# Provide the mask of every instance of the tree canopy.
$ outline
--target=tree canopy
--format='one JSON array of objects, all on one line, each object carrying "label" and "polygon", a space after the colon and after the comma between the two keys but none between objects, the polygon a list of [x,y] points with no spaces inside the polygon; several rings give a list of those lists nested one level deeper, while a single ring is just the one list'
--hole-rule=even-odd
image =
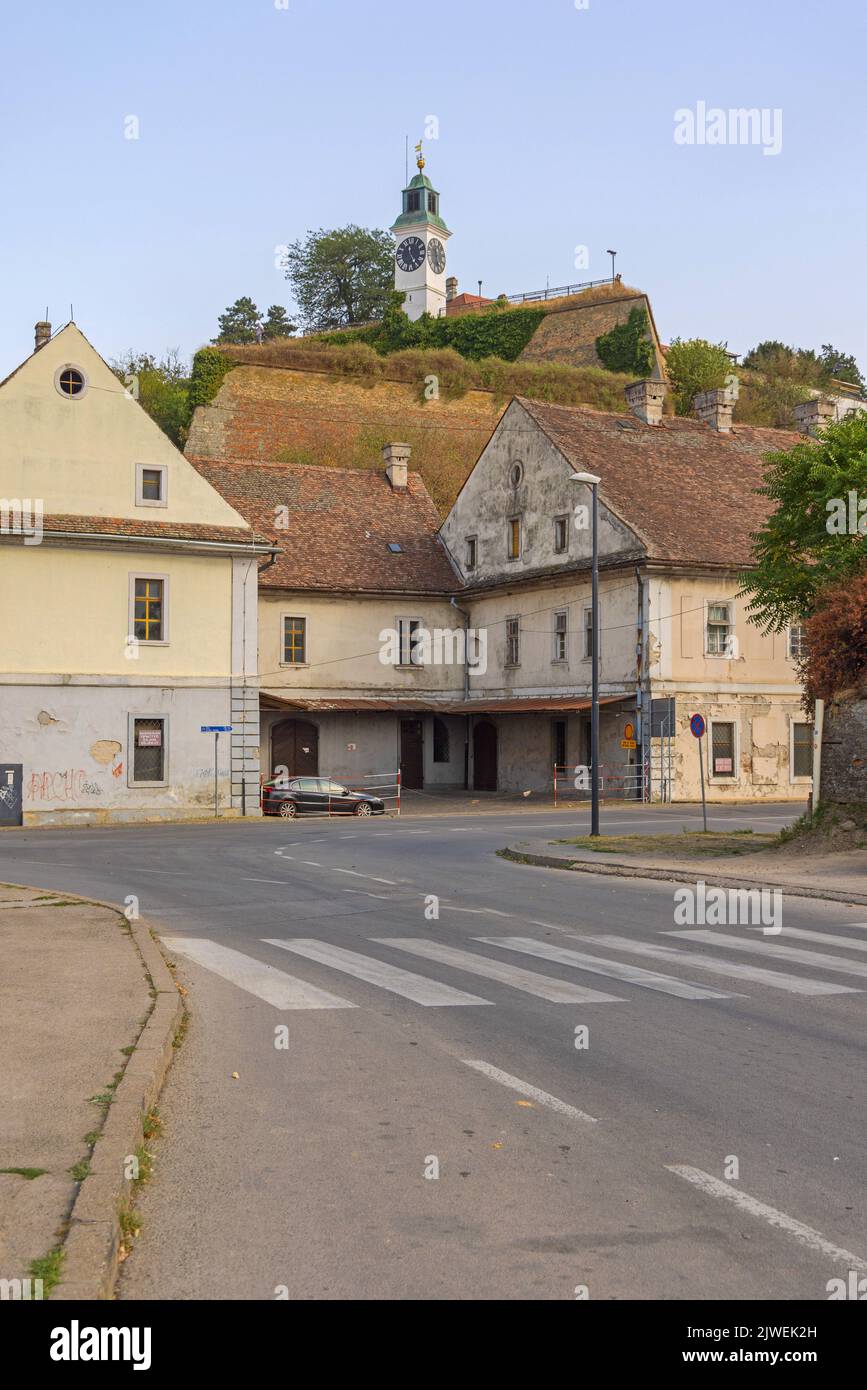
[{"label": "tree canopy", "polygon": [[188,409],[189,366],[180,358],[177,348],[166,351],[160,360],[149,353],[128,351],[120,358],[111,363],[112,370],[126,388],[177,447],[183,449],[189,420]]},{"label": "tree canopy", "polygon": [[673,390],[676,414],[687,415],[692,413],[694,396],[699,393],[723,387],[733,370],[732,360],[724,344],[714,344],[702,339],[683,340],[675,337],[666,354],[666,368]]},{"label": "tree canopy", "polygon": [[813,612],[820,592],[861,573],[867,566],[867,412],[856,412],[827,427],[816,441],[803,441],[790,450],[770,453],[763,487],[758,490],[776,506],[754,538],[754,564],[743,574],[741,593],[749,596],[748,610],[753,620],[766,632],[781,631],[788,623],[802,621]]},{"label": "tree canopy", "polygon": [[394,241],[388,233],[351,224],[345,227],[331,230],[308,231],[306,238],[288,245],[286,278],[290,281],[304,326],[309,330],[332,329],[382,318],[393,292],[394,272]]}]

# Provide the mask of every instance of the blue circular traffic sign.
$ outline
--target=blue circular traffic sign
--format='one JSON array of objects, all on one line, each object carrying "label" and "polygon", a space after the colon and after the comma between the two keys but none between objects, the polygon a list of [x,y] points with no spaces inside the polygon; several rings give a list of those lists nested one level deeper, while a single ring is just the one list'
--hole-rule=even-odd
[{"label": "blue circular traffic sign", "polygon": [[694,714],[690,720],[690,729],[693,736],[699,739],[704,736],[706,727],[704,718],[699,714]]}]

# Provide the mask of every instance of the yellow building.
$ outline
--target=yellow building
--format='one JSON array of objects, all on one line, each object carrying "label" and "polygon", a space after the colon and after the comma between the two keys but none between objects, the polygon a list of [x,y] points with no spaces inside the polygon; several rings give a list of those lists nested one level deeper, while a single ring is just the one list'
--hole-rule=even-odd
[{"label": "yellow building", "polygon": [[169,441],[101,358],[73,322],[51,337],[49,324],[37,325],[37,350],[0,385],[0,761],[0,823],[97,822],[108,819],[169,818],[209,814],[215,799],[214,736],[200,732],[203,726],[232,727],[220,740],[215,793],[223,814],[258,814],[257,569],[271,549]]}]

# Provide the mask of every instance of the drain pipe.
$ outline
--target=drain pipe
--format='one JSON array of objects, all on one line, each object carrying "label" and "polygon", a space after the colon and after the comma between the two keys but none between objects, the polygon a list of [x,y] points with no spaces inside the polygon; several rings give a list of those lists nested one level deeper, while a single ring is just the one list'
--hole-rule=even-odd
[{"label": "drain pipe", "polygon": [[[464,618],[464,702],[469,702],[470,693],[469,680],[469,624],[470,618],[467,611],[459,607],[454,596],[450,597],[451,606]],[[466,711],[465,718],[464,761],[464,790],[469,790],[469,758],[470,736],[470,714]]]},{"label": "drain pipe", "polygon": [[825,708],[825,700],[817,698],[815,702],[813,733],[813,780],[810,804],[811,818],[815,817],[820,802],[821,784],[822,746]]}]

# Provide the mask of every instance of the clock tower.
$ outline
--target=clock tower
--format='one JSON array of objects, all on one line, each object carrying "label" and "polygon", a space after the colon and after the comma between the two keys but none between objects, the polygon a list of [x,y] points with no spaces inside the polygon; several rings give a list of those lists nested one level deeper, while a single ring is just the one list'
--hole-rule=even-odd
[{"label": "clock tower", "polygon": [[391,228],[397,242],[395,254],[395,289],[405,294],[403,310],[411,320],[417,320],[425,311],[436,318],[446,313],[446,261],[445,242],[452,235],[439,214],[439,195],[424,172],[425,163],[420,145],[416,147],[418,172],[403,191],[403,205],[401,214]]}]

